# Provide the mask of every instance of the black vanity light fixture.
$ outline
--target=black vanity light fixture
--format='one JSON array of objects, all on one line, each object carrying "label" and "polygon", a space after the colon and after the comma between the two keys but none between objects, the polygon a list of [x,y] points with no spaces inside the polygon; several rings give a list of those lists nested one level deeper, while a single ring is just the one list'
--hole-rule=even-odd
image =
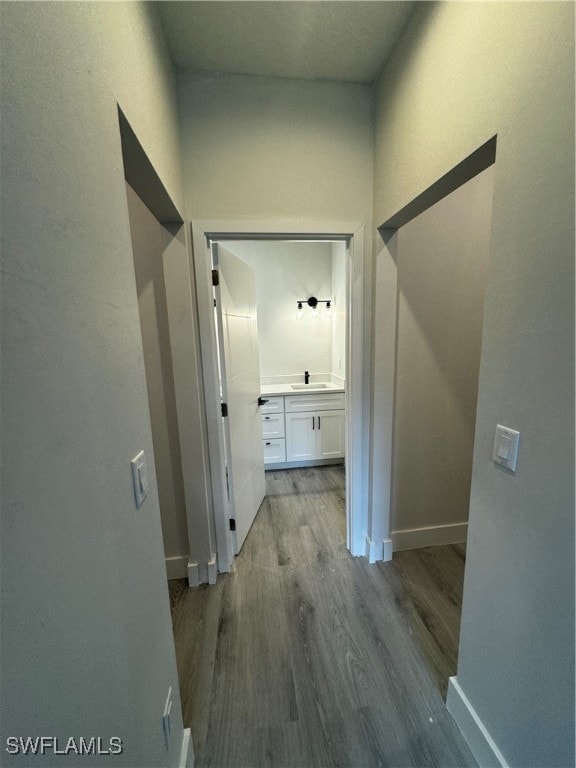
[{"label": "black vanity light fixture", "polygon": [[307,299],[297,301],[297,319],[303,320],[305,316],[304,311],[304,304],[307,304],[310,308],[310,316],[314,319],[318,318],[318,304],[326,304],[325,313],[326,316],[331,316],[332,300],[319,300],[314,296],[312,296]]}]

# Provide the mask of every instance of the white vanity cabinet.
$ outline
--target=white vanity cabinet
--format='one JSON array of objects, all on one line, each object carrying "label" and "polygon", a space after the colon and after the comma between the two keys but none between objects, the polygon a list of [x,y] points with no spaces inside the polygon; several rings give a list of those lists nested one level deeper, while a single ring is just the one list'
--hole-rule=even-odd
[{"label": "white vanity cabinet", "polygon": [[345,453],[345,396],[343,392],[305,392],[307,393],[279,396],[265,396],[268,400],[261,407],[264,456],[265,465],[303,466],[308,462],[315,464],[344,457]]}]

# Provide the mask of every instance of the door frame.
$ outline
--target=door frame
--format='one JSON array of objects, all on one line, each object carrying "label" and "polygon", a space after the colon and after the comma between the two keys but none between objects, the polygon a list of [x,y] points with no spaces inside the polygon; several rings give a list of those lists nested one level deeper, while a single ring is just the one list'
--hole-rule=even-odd
[{"label": "door frame", "polygon": [[224,443],[222,434],[215,329],[213,320],[212,265],[211,243],[215,241],[238,240],[341,240],[347,243],[346,317],[346,463],[346,546],[353,555],[365,555],[364,535],[369,464],[368,445],[363,429],[364,388],[369,376],[369,363],[363,354],[365,336],[364,319],[364,226],[362,222],[269,220],[198,220],[192,222],[193,258],[196,284],[198,319],[208,438],[218,570],[225,573],[231,569],[234,558],[228,520],[228,504],[226,488]]},{"label": "door frame", "polygon": [[[168,578],[178,578],[187,575],[190,586],[216,581],[215,531],[211,511],[212,507],[211,488],[209,480],[209,456],[202,390],[202,377],[194,299],[195,287],[192,263],[192,243],[190,230],[168,193],[121,108],[117,105],[120,134],[120,143],[125,179],[162,227],[165,235],[164,250],[162,254],[166,300],[182,469],[184,482],[185,511],[188,536],[188,553],[168,558],[164,555]],[[130,231],[130,222],[127,209],[127,225]]]}]

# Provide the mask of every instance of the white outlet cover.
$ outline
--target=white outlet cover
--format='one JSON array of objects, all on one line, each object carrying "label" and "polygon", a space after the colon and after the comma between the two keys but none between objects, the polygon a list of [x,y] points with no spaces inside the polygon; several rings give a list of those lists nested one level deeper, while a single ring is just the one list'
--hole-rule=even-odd
[{"label": "white outlet cover", "polygon": [[496,429],[493,452],[493,461],[497,464],[515,473],[516,468],[520,435],[518,431],[509,428],[498,424]]},{"label": "white outlet cover", "polygon": [[149,481],[147,464],[144,451],[142,450],[132,459],[131,464],[136,507],[139,508],[147,496],[149,489]]}]

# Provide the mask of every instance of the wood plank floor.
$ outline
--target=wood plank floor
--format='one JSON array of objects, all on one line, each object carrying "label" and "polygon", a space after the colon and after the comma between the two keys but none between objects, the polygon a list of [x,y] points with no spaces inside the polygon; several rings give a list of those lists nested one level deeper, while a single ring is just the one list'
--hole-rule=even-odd
[{"label": "wood plank floor", "polygon": [[185,726],[191,726],[197,768],[354,768],[428,766],[465,768],[476,764],[443,703],[448,676],[455,674],[465,550],[461,546],[438,547],[396,554],[392,562],[370,565],[362,558],[351,558],[345,547],[344,468],[329,466],[267,473],[267,495],[231,574],[219,575],[216,586],[183,590],[171,582],[174,630]]}]

